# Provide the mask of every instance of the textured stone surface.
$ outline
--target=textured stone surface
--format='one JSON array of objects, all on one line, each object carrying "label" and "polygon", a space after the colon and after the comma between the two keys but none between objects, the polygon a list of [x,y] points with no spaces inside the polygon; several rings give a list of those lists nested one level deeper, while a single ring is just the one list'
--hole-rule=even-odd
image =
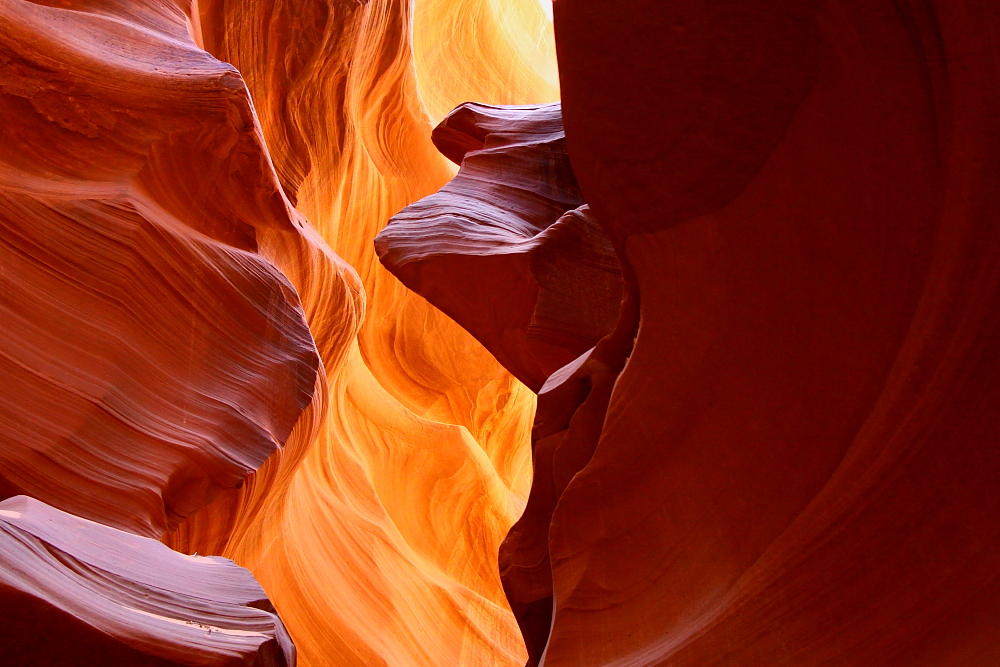
[{"label": "textured stone surface", "polygon": [[235,488],[283,443],[312,395],[318,358],[295,291],[285,276],[260,255],[256,225],[292,228],[266,160],[244,87],[236,71],[188,44],[181,12],[156,3],[98,3],[75,12],[17,0],[4,0],[0,28],[0,260],[0,474],[6,495],[25,492],[67,511],[141,534],[158,537],[225,489]]},{"label": "textured stone surface", "polygon": [[295,667],[295,649],[265,594],[249,572],[224,558],[183,555],[156,541],[104,526],[66,513],[23,495],[0,502],[0,659],[6,665],[30,665],[34,667],[99,665],[167,667],[172,665]]},{"label": "textured stone surface", "polygon": [[567,143],[583,196],[614,243],[626,274],[634,274],[639,309],[635,345],[610,393],[606,415],[591,419],[584,403],[571,420],[562,448],[580,421],[579,444],[553,458],[551,480],[557,500],[545,529],[555,608],[543,662],[549,667],[696,665],[988,665],[999,652],[996,563],[1000,422],[997,394],[1000,289],[998,219],[991,202],[1000,140],[991,119],[998,108],[998,70],[992,43],[1000,18],[994,5],[976,2],[638,2],[626,7],[584,0],[554,3]]},{"label": "textured stone surface", "polygon": [[[176,528],[165,540],[179,551],[223,554],[253,571],[288,625],[303,665],[518,665],[551,667],[991,667],[1000,659],[1000,252],[994,193],[1000,152],[996,46],[1000,9],[974,0],[562,1],[555,3],[562,123],[555,106],[547,19],[537,0],[0,0],[0,471],[4,496],[26,493],[79,517],[62,516],[43,536],[17,526],[38,501],[18,499],[0,510],[0,546],[13,564],[4,628],[52,662],[106,655],[101,664],[175,664],[234,637],[162,619],[233,629],[232,620],[274,617],[250,606],[263,598],[242,570],[216,560],[186,559],[143,538]],[[241,591],[218,623],[181,589],[159,597],[179,577],[170,562],[240,573]],[[125,564],[128,548],[105,558],[107,544],[145,544],[150,556]],[[95,544],[68,526],[86,525],[104,536]],[[431,124],[467,99],[431,137]]]},{"label": "textured stone surface", "polygon": [[502,364],[536,392],[551,374],[590,348],[614,327],[621,298],[621,276],[613,249],[583,201],[567,155],[559,103],[536,107],[500,107],[469,103],[454,109],[431,135],[438,150],[461,167],[457,176],[436,193],[414,203],[393,217],[375,241],[380,260],[398,279],[449,315],[480,341]]},{"label": "textured stone surface", "polygon": [[[552,50],[551,24],[535,0],[508,3],[503,11],[482,0],[420,8],[422,18],[447,17],[479,47],[475,55],[513,78],[469,80],[467,64],[420,85],[413,59],[469,57],[469,41],[418,53],[410,25],[414,8],[400,2],[201,2],[90,0],[46,3],[7,0],[0,5],[2,143],[3,240],[18,247],[3,251],[4,351],[14,389],[3,388],[0,457],[14,482],[3,492],[35,495],[73,513],[144,535],[160,536],[176,550],[228,556],[254,573],[285,620],[303,665],[516,665],[524,654],[496,569],[496,547],[522,507],[529,482],[528,433],[535,397],[465,332],[379,267],[370,241],[391,214],[446,182],[451,168],[432,146],[425,106],[455,106],[433,91],[442,83],[452,96],[469,87],[496,104],[550,102],[553,91],[530,63],[511,64],[509,55]],[[17,330],[18,318],[28,317],[35,330]],[[503,31],[521,23],[535,31]],[[494,28],[476,32],[485,16]]]},{"label": "textured stone surface", "polygon": [[[501,576],[533,663],[553,667],[659,667],[689,665],[990,665],[1000,657],[997,562],[1000,413],[996,383],[1000,343],[997,215],[992,203],[1000,140],[990,120],[1000,106],[992,38],[1000,24],[1000,11],[980,2],[639,2],[626,6],[580,0],[554,3],[567,149],[578,184],[563,193],[587,201],[620,261],[624,296],[615,331],[541,382],[533,438],[534,478],[526,510],[500,547]],[[517,374],[525,364],[498,344],[510,318],[470,314],[523,312],[529,299],[484,261],[474,270],[409,275],[392,251],[416,253],[398,240],[385,255],[406,282],[452,314]],[[395,219],[384,238],[402,236],[398,223],[420,210],[431,234],[403,236],[423,251],[475,246],[494,217],[481,212],[523,209],[518,193],[502,191],[499,174],[466,182],[461,203],[452,183]],[[436,143],[448,155],[477,148],[468,129]],[[445,205],[472,221],[440,224]],[[434,236],[450,226],[456,240]],[[489,205],[462,208],[479,197]]]},{"label": "textured stone surface", "polygon": [[[516,623],[506,604],[496,565],[496,548],[522,508],[530,481],[529,434],[535,396],[455,323],[389,274],[378,262],[371,241],[393,213],[444,185],[454,170],[432,145],[427,108],[444,106],[440,93],[459,96],[447,109],[471,95],[498,104],[549,102],[550,87],[538,85],[532,64],[511,57],[553,37],[521,29],[520,25],[551,26],[537,1],[436,3],[299,0],[283,2],[198,2],[199,42],[213,55],[236,66],[246,82],[282,189],[328,246],[355,270],[336,275],[308,257],[293,270],[287,267],[288,251],[276,249],[276,263],[296,286],[324,364],[323,384],[283,451],[249,480],[234,503],[220,501],[191,518],[169,540],[178,549],[226,555],[252,570],[271,597],[295,640],[301,662],[311,665],[518,665],[525,658]],[[420,49],[432,49],[453,67],[436,68],[433,81],[421,80],[416,61],[434,55]],[[453,41],[431,45],[425,29],[436,20],[451,22]],[[487,78],[488,71],[505,70],[507,80]],[[470,58],[481,76],[468,77]],[[341,301],[345,283],[356,290]]]}]

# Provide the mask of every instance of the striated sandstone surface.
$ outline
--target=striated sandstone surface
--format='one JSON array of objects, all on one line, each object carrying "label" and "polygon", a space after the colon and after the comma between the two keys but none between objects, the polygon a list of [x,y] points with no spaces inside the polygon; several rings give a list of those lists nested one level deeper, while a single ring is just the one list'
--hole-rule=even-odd
[{"label": "striated sandstone surface", "polygon": [[567,155],[559,103],[538,107],[503,107],[467,103],[454,110],[433,132],[434,145],[446,156],[462,166],[457,176],[437,192],[403,209],[375,239],[380,259],[402,282],[440,308],[484,344],[512,372],[540,394],[532,435],[533,483],[526,507],[499,549],[499,565],[504,588],[526,644],[529,664],[537,663],[545,647],[552,620],[553,589],[547,539],[553,509],[567,483],[593,453],[613,385],[631,347],[635,321],[635,288],[630,272],[623,277],[615,250],[583,201]]},{"label": "striated sandstone surface", "polygon": [[260,252],[261,231],[294,229],[273,178],[244,88],[235,70],[189,45],[181,13],[167,4],[99,3],[76,12],[18,0],[4,0],[0,15],[0,265],[0,443],[0,483],[6,496],[24,492],[64,510],[140,534],[158,537],[224,490],[236,487],[283,443],[312,394],[318,360],[294,287]]},{"label": "striated sandstone surface", "polygon": [[265,594],[248,571],[221,557],[185,556],[152,539],[137,536],[62,512],[31,498],[19,496],[0,503],[0,624],[3,640],[0,644],[0,659],[5,665],[116,666],[164,667],[182,665],[209,667],[295,667],[295,649]]},{"label": "striated sandstone surface", "polygon": [[[993,197],[1000,152],[995,130],[1000,74],[994,53],[1000,10],[978,0],[640,1],[626,5],[574,0],[554,3],[556,40],[537,0],[180,0],[0,1],[0,493],[40,498],[8,500],[0,512],[3,589],[18,600],[5,627],[31,659],[60,648],[39,631],[58,626],[111,663],[184,664],[181,660],[289,660],[275,617],[250,606],[264,598],[239,568],[207,560],[239,581],[210,608],[167,584],[206,562],[161,549],[146,538],[161,536],[175,550],[223,555],[250,569],[276,605],[305,665],[628,667],[821,667],[989,667],[1000,661],[997,561],[999,457],[1000,240]],[[163,618],[230,629],[234,617],[268,637],[245,644]]]},{"label": "striated sandstone surface", "polygon": [[[1000,145],[990,120],[1000,106],[992,38],[1000,24],[1000,11],[980,2],[641,2],[625,6],[582,0],[554,3],[566,144],[580,191],[616,252],[625,289],[615,330],[543,382],[532,436],[534,475],[527,508],[500,548],[503,585],[525,638],[531,664],[553,667],[649,667],[717,665],[986,666],[1000,659],[997,562],[1000,417],[998,219],[991,203]],[[394,219],[383,236],[383,258],[412,286],[446,309],[517,374],[525,363],[499,346],[511,317],[488,318],[479,311],[524,313],[529,302],[506,268],[480,261],[475,270],[430,272],[411,268],[478,245],[493,232],[497,214],[523,208],[518,192],[501,190],[502,169],[476,183],[463,169],[455,181]],[[439,145],[446,154],[476,149],[469,131]]]},{"label": "striated sandstone surface", "polygon": [[[237,66],[247,82],[283,191],[341,257],[357,270],[363,290],[364,320],[347,321],[343,305],[320,303],[335,278],[307,266],[294,279],[324,363],[325,382],[280,458],[274,458],[243,487],[234,514],[223,500],[186,523],[169,541],[179,549],[224,554],[249,567],[268,591],[294,639],[305,664],[511,665],[523,662],[523,648],[496,569],[496,548],[523,506],[530,478],[527,438],[535,397],[463,330],[392,277],[377,262],[371,241],[392,213],[445,184],[452,169],[433,147],[425,106],[436,94],[415,77],[418,34],[409,2],[351,2],[199,3],[195,15],[200,43],[214,55]],[[481,33],[482,57],[530,79],[531,63],[509,60],[510,35]],[[496,82],[479,85],[492,103],[547,103],[544,90],[516,100]],[[543,12],[535,1],[505,3],[509,20]],[[477,84],[461,71],[440,70],[436,83]],[[474,14],[455,14],[457,32],[475,29]]]},{"label": "striated sandstone surface", "polygon": [[456,177],[437,192],[413,204],[394,216],[374,242],[381,262],[408,287],[426,298],[478,339],[512,373],[536,392],[551,374],[585,352],[614,327],[621,298],[621,276],[613,248],[583,202],[566,151],[560,107],[557,103],[538,107],[501,107],[467,103],[457,108],[435,129],[432,138],[439,151],[461,167]]}]

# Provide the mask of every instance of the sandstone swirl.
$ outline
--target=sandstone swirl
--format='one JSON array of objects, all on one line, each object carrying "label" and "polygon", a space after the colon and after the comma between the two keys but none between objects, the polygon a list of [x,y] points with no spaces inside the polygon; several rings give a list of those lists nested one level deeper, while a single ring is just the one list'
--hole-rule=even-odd
[{"label": "sandstone swirl", "polygon": [[[501,548],[504,585],[525,637],[530,663],[548,667],[875,666],[992,665],[1000,658],[998,479],[1000,343],[1000,227],[992,201],[1000,142],[993,119],[1000,108],[1000,73],[993,47],[1000,11],[980,2],[652,2],[617,5],[591,0],[554,3],[566,144],[581,193],[621,263],[624,297],[615,329],[592,349],[549,376],[540,390],[533,442],[534,482],[526,511]],[[475,288],[447,284],[448,274],[409,277],[393,254],[409,242],[430,254],[456,251],[435,237],[401,236],[399,220],[417,229],[411,207],[386,232],[389,263],[423,293],[440,302],[518,373],[524,364],[497,346],[508,321],[478,316],[479,304],[438,296]],[[451,185],[421,208],[428,230],[461,213],[468,247],[496,209],[520,210],[523,202],[491,183],[472,183],[459,201]],[[484,261],[478,284],[490,290],[493,275]],[[504,293],[486,295],[506,308]]]},{"label": "sandstone swirl", "polygon": [[409,287],[425,297],[481,341],[504,365],[540,394],[532,437],[533,483],[526,507],[500,547],[499,562],[504,589],[525,641],[530,665],[540,661],[551,627],[553,601],[547,531],[557,500],[568,482],[593,452],[612,386],[630,348],[635,316],[634,286],[623,277],[615,250],[583,201],[568,158],[559,103],[538,107],[501,107],[467,103],[454,110],[433,132],[436,148],[462,167],[457,176],[439,191],[403,209],[375,239],[381,261]]},{"label": "sandstone swirl", "polygon": [[295,649],[260,586],[248,571],[223,558],[182,555],[154,540],[127,533],[62,512],[33,499],[21,496],[0,503],[0,619],[3,629],[0,657],[6,665],[34,665],[144,667],[191,665],[206,667],[294,667]]},{"label": "sandstone swirl", "polygon": [[259,254],[259,228],[293,229],[276,185],[268,186],[269,168],[238,73],[190,46],[179,12],[160,5],[121,4],[101,10],[74,12],[16,0],[3,0],[0,16],[0,215],[0,386],[0,471],[7,495],[24,492],[78,515],[156,538],[224,490],[236,487],[283,443],[312,394],[318,360],[295,290],[285,276]]},{"label": "sandstone swirl", "polygon": [[108,664],[291,664],[293,653],[261,591],[236,564],[176,552],[222,555],[251,570],[282,617],[302,665],[315,666],[580,667],[988,667],[1000,662],[1000,494],[1000,272],[997,210],[1000,9],[979,0],[701,0],[554,3],[556,37],[538,0],[0,0],[0,494],[0,592],[9,597],[0,639],[18,638],[19,661],[66,660],[42,632],[55,627]]}]

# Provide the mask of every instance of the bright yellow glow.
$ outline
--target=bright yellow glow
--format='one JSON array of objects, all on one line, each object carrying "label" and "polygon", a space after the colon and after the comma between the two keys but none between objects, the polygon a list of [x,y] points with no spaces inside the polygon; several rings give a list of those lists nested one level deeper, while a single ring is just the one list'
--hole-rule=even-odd
[{"label": "bright yellow glow", "polygon": [[247,82],[279,177],[309,222],[300,240],[259,232],[261,249],[296,285],[324,363],[315,396],[282,453],[268,461],[237,495],[190,519],[173,544],[205,553],[216,549],[253,570],[281,614],[298,647],[300,664],[307,667],[390,666],[510,666],[523,664],[526,653],[502,592],[496,562],[498,545],[523,508],[530,482],[529,434],[535,396],[509,374],[468,334],[381,268],[371,242],[393,213],[444,184],[454,171],[429,142],[433,124],[459,102],[532,103],[555,100],[558,95],[551,23],[538,0],[416,0],[411,18],[408,2],[385,0],[335,5],[327,15],[297,0],[267,6],[200,0],[198,16],[206,49],[237,66]]},{"label": "bright yellow glow", "polygon": [[559,97],[554,38],[550,13],[545,12],[544,5],[551,9],[550,0],[418,0],[415,4],[413,38],[415,67],[420,96],[434,125],[461,102],[472,101],[497,104],[530,104],[556,101]]}]

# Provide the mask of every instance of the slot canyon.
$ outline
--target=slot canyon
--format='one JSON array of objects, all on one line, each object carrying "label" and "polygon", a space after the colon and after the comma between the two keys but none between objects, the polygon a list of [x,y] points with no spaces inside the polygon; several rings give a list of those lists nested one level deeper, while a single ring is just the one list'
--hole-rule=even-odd
[{"label": "slot canyon", "polygon": [[989,0],[69,0],[0,0],[0,667],[1000,667],[1000,3]]}]

